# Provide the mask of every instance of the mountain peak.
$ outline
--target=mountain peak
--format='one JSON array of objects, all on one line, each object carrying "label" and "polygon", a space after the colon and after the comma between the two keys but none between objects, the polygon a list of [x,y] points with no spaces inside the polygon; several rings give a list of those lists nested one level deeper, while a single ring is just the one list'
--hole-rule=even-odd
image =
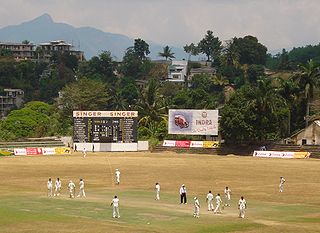
[{"label": "mountain peak", "polygon": [[49,14],[46,13],[32,20],[34,22],[49,23],[53,23],[53,19],[52,18]]}]

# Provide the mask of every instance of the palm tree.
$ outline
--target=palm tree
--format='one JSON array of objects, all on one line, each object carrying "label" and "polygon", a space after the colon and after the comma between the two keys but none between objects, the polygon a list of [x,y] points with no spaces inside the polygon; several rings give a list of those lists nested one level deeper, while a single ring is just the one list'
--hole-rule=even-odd
[{"label": "palm tree", "polygon": [[123,97],[118,89],[115,88],[111,88],[109,89],[111,98],[110,99],[110,103],[109,107],[113,110],[127,110],[129,106],[125,99]]},{"label": "palm tree", "polygon": [[233,39],[226,41],[226,45],[224,48],[223,53],[222,60],[224,63],[224,65],[236,67],[236,68],[239,67],[240,63],[239,64],[240,57],[239,50],[237,46],[234,42],[234,39]]},{"label": "palm tree", "polygon": [[291,118],[292,113],[294,110],[294,106],[296,106],[299,104],[300,98],[300,90],[297,83],[296,84],[292,78],[286,79],[281,78],[277,78],[278,84],[278,88],[277,86],[276,90],[286,101],[289,109],[288,118],[288,134],[289,136],[291,132],[292,116]]},{"label": "palm tree", "polygon": [[150,79],[146,87],[140,91],[140,94],[137,106],[139,113],[142,117],[140,118],[139,123],[145,126],[149,125],[149,123],[154,121],[158,122],[162,120],[165,120],[167,117],[166,111],[168,107],[166,103],[166,101],[159,93],[159,83],[154,79]]},{"label": "palm tree", "polygon": [[272,84],[271,80],[267,78],[263,78],[258,80],[257,83],[258,84],[257,89],[255,100],[258,108],[262,114],[267,112],[268,110],[272,113],[274,112],[279,105],[286,105],[286,103],[285,99],[281,96],[280,96],[276,90],[272,85]]},{"label": "palm tree", "polygon": [[167,58],[165,59],[167,60],[168,58],[172,59],[170,58],[175,58],[174,54],[171,50],[169,46],[165,46],[163,49],[163,52],[159,52],[159,56]]},{"label": "palm tree", "polygon": [[313,98],[315,88],[320,86],[320,65],[315,62],[312,59],[308,61],[306,65],[300,65],[298,66],[299,70],[294,76],[294,78],[299,85],[302,89],[304,96],[306,100],[306,115],[305,120],[306,120],[305,124],[306,128],[308,126],[309,116],[309,107],[310,103]]}]

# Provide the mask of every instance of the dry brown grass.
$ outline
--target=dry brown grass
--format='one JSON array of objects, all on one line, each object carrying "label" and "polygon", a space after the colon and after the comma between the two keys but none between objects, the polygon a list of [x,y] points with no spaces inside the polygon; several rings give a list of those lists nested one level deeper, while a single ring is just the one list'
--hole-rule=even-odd
[{"label": "dry brown grass", "polygon": [[[319,170],[320,160],[263,159],[259,158],[234,156],[223,156],[165,153],[147,153],[91,153],[84,159],[79,152],[69,156],[13,157],[0,158],[0,213],[0,232],[320,232],[320,199]],[[204,200],[208,190],[222,194],[225,186],[229,186],[232,191],[232,207],[225,210],[223,215],[217,216],[207,212]],[[193,196],[198,196],[202,205],[200,221],[196,222],[192,217],[192,203],[180,207],[178,191],[182,183],[187,184],[189,203]],[[85,178],[87,199],[68,200],[66,190],[67,182],[71,179],[77,184],[80,177]],[[46,182],[48,178],[60,177],[63,183],[63,196],[52,200],[46,198]],[[114,194],[120,194],[122,218],[117,221],[110,219],[110,210],[107,206]],[[248,203],[247,218],[243,221],[238,221],[236,203],[241,195],[244,195]],[[158,202],[153,201],[153,190],[155,182],[160,182],[162,199]],[[286,178],[285,193],[278,194],[278,182],[281,175]],[[113,174],[117,167],[121,172],[121,186],[115,186]],[[12,212],[13,216],[18,215],[17,220],[6,218]],[[37,218],[38,215],[47,214],[54,217]],[[33,214],[35,218],[27,219],[26,214]],[[59,230],[54,231],[57,225]]]}]

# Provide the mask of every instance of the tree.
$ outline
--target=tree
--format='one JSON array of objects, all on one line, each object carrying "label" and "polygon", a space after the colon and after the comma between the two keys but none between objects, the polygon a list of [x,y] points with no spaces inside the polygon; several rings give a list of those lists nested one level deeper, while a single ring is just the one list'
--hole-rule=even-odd
[{"label": "tree", "polygon": [[15,110],[11,111],[4,121],[1,123],[0,127],[1,131],[5,131],[11,134],[16,138],[37,137],[48,136],[48,132],[50,127],[50,117],[48,111],[50,107],[48,104],[41,102],[29,102],[25,107],[19,110]]},{"label": "tree", "polygon": [[223,65],[228,66],[232,66],[236,68],[239,67],[239,61],[240,57],[239,50],[237,46],[234,42],[234,39],[233,39],[226,41],[226,45],[222,51],[222,61]]},{"label": "tree", "polygon": [[133,49],[137,56],[142,60],[146,59],[148,54],[150,54],[149,47],[149,45],[143,40],[139,38],[137,39],[135,39]]},{"label": "tree", "polygon": [[306,100],[306,112],[305,116],[306,121],[305,124],[306,128],[308,126],[309,116],[309,107],[310,103],[313,98],[314,94],[314,89],[320,85],[320,64],[318,64],[311,59],[311,60],[308,61],[306,65],[298,65],[299,71],[295,74],[294,78],[299,85],[302,89]]},{"label": "tree", "polygon": [[243,38],[233,38],[233,42],[237,48],[239,52],[239,62],[242,64],[259,64],[264,65],[266,62],[267,55],[266,57],[267,48],[263,45],[259,43],[257,38],[252,36],[246,36]]},{"label": "tree", "polygon": [[139,121],[142,125],[146,126],[151,122],[156,121],[158,122],[164,119],[166,119],[167,115],[167,111],[166,111],[168,107],[164,98],[159,93],[159,83],[158,81],[154,79],[150,79],[146,87],[140,91],[139,99],[137,105],[138,110],[141,117]]},{"label": "tree", "polygon": [[185,52],[189,54],[188,60],[190,60],[190,59],[192,55],[195,56],[199,54],[199,48],[195,45],[194,44],[194,43],[189,44],[191,45],[186,45],[183,47]]},{"label": "tree", "polygon": [[170,48],[169,46],[165,46],[163,49],[163,52],[159,52],[159,56],[163,57],[167,60],[168,58],[172,59],[170,58],[175,58],[173,51],[172,53]]},{"label": "tree", "polygon": [[78,75],[81,76],[87,77],[87,78],[100,80],[107,83],[113,83],[116,81],[115,76],[115,70],[116,64],[112,57],[111,52],[107,51],[104,51],[97,56],[92,57],[89,61],[85,61],[80,64],[79,69]]},{"label": "tree", "polygon": [[71,118],[72,114],[72,111],[77,110],[106,110],[108,102],[110,98],[108,94],[106,84],[100,81],[96,80],[91,80],[86,78],[82,78],[77,81],[66,85],[61,91],[61,96],[57,99],[57,103],[60,108],[64,111],[65,116]]},{"label": "tree", "polygon": [[208,30],[206,35],[205,36],[198,44],[198,46],[199,52],[204,53],[207,57],[207,61],[213,60],[217,59],[220,55],[222,47],[221,46],[222,42],[218,39],[220,38],[214,36],[212,31]]},{"label": "tree", "polygon": [[286,135],[288,127],[288,118],[289,110],[284,99],[278,94],[269,79],[258,80],[257,87],[247,84],[238,89],[230,99],[224,106],[221,111],[221,131],[227,141],[238,142],[246,142],[270,140],[276,140]]}]

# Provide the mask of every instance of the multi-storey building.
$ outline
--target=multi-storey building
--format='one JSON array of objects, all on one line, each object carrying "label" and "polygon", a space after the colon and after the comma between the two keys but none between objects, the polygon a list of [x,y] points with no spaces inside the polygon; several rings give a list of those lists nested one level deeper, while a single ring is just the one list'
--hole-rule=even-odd
[{"label": "multi-storey building", "polygon": [[27,44],[23,43],[8,43],[0,42],[0,49],[6,50],[10,51],[10,52],[15,59],[20,60],[34,59],[35,57],[35,45],[31,43]]},{"label": "multi-storey building", "polygon": [[43,60],[49,62],[51,57],[52,57],[53,53],[57,52],[58,53],[62,53],[66,52],[70,55],[76,56],[79,61],[84,60],[84,55],[83,51],[79,51],[74,49],[72,45],[62,40],[55,40],[57,41],[52,41],[45,43],[41,43],[37,46],[31,43],[18,43],[4,42],[0,42],[0,49],[9,51],[16,60]]},{"label": "multi-storey building", "polygon": [[55,40],[57,41],[52,41],[44,43],[40,43],[39,46],[39,58],[44,60],[49,61],[51,57],[54,52],[60,53],[64,53],[66,52],[77,57],[79,61],[82,61],[84,59],[84,55],[82,51],[74,50],[74,47],[70,44],[62,40]]},{"label": "multi-storey building", "polygon": [[20,89],[4,89],[4,95],[0,96],[0,104],[1,116],[2,118],[6,116],[9,111],[15,108],[21,108],[24,102],[23,100],[24,96],[24,91]]}]

